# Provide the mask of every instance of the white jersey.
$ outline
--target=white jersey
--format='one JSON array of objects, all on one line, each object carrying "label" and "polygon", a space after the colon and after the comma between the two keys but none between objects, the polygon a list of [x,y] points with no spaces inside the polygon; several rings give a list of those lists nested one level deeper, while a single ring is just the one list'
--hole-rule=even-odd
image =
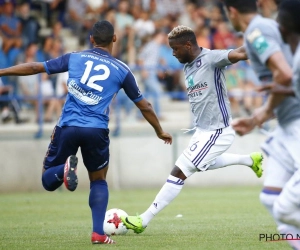
[{"label": "white jersey", "polygon": [[[296,96],[300,101],[300,42],[297,48],[295,55],[294,53],[293,70],[293,85]],[[298,107],[299,108],[300,110],[300,107]]]},{"label": "white jersey", "polygon": [[203,130],[210,131],[228,127],[231,119],[230,103],[227,94],[224,72],[225,67],[232,64],[228,59],[228,55],[231,50],[211,50],[203,48],[198,57],[192,62],[184,65],[185,83],[192,113],[194,117],[194,125],[198,128]]},{"label": "white jersey", "polygon": [[[245,40],[245,44],[246,50],[252,66],[257,75],[260,79],[262,84],[268,83],[272,81],[272,73],[266,65],[267,60],[275,53],[281,51],[284,55],[287,62],[292,65],[293,56],[290,47],[286,44],[284,42],[279,31],[278,24],[273,20],[257,15],[251,21],[244,34]],[[294,97],[287,97],[274,110],[280,126],[287,126],[291,122],[295,120],[300,119],[300,100],[298,100]]]}]

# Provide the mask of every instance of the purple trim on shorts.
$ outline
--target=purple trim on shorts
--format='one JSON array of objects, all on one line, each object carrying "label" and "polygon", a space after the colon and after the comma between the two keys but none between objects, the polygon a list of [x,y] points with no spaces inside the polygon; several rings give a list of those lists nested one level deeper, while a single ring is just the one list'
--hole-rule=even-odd
[{"label": "purple trim on shorts", "polygon": [[222,129],[217,129],[215,134],[214,134],[212,138],[211,136],[209,140],[200,151],[198,154],[192,161],[195,166],[198,167],[198,166],[201,162],[203,159],[207,154],[211,148],[215,143],[217,139],[222,132]]}]

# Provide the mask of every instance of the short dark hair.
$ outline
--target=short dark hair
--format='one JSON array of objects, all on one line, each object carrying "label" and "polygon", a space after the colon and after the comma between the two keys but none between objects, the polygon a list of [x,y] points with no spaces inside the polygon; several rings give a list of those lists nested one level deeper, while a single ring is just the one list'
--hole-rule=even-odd
[{"label": "short dark hair", "polygon": [[233,7],[239,11],[239,12],[244,14],[257,12],[258,11],[257,6],[257,0],[223,0],[224,5],[228,8],[231,7]]},{"label": "short dark hair", "polygon": [[188,41],[190,41],[193,45],[197,45],[196,35],[195,35],[194,31],[190,28],[186,26],[181,25],[174,28],[173,29],[168,35],[168,39],[175,39],[180,43],[185,43]]},{"label": "short dark hair", "polygon": [[281,2],[278,8],[278,19],[281,24],[288,30],[300,34],[300,0],[286,0]]},{"label": "short dark hair", "polygon": [[91,36],[92,35],[97,45],[107,46],[108,45],[112,42],[114,34],[114,29],[113,25],[109,22],[105,20],[101,20],[103,21],[98,21],[93,25],[92,32]]}]

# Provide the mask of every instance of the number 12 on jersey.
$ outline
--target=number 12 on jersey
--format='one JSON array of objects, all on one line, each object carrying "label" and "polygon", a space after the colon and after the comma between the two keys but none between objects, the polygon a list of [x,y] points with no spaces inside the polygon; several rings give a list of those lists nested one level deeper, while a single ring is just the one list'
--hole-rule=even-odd
[{"label": "number 12 on jersey", "polygon": [[[86,67],[84,73],[80,80],[81,84],[85,84],[91,88],[95,89],[101,92],[102,92],[103,88],[103,87],[94,83],[97,81],[101,81],[105,80],[109,77],[110,73],[110,70],[106,65],[102,64],[97,64],[97,65],[93,67],[94,62],[92,61],[88,61],[85,63]],[[92,72],[94,71],[99,71],[101,70],[105,71],[101,74],[94,74],[98,72]],[[90,78],[90,74],[92,73],[92,75]]]}]

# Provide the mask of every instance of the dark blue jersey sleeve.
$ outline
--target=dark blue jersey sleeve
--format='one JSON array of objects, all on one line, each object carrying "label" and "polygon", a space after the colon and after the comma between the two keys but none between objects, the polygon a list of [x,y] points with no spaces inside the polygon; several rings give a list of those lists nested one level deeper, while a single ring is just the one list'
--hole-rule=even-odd
[{"label": "dark blue jersey sleeve", "polygon": [[137,102],[143,99],[143,97],[140,90],[139,89],[135,78],[131,72],[129,71],[126,76],[123,82],[122,86],[124,90],[127,95],[133,102]]},{"label": "dark blue jersey sleeve", "polygon": [[68,53],[64,55],[54,59],[50,59],[50,60],[44,62],[44,66],[48,74],[54,74],[68,71],[68,68],[70,56],[72,54]]}]

